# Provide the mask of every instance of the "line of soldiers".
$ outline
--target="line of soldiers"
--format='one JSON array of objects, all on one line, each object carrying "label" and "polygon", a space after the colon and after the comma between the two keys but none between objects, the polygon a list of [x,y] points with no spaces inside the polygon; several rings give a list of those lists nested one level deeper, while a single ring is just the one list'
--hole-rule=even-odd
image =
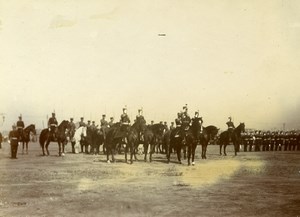
[{"label": "line of soldiers", "polygon": [[300,134],[299,134],[295,131],[272,131],[274,132],[268,131],[256,131],[254,132],[247,132],[242,134],[242,142],[241,142],[244,147],[244,151],[250,151],[254,150],[255,151],[283,151],[281,150],[287,151],[291,151],[300,150]]}]

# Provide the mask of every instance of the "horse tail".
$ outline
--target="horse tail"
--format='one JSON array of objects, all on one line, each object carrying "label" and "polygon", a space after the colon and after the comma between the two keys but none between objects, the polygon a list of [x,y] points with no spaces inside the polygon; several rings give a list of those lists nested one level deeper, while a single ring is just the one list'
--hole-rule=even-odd
[{"label": "horse tail", "polygon": [[41,147],[43,147],[45,140],[45,133],[46,135],[45,131],[46,133],[45,129],[43,130],[42,130],[39,138],[39,142]]}]

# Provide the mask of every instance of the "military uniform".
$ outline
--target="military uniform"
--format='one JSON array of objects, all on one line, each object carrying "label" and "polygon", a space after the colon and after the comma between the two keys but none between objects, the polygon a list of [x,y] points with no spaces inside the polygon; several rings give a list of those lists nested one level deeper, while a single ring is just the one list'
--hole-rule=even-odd
[{"label": "military uniform", "polygon": [[56,136],[55,133],[55,132],[57,128],[58,123],[56,118],[53,112],[52,116],[53,115],[50,119],[49,117],[48,123],[48,127],[50,130],[50,134],[48,135],[53,137],[54,140]]},{"label": "military uniform", "polygon": [[227,127],[228,125],[228,131],[229,141],[233,140],[232,139],[233,133],[235,128],[234,124],[231,120],[231,117],[229,117],[229,121],[227,122],[226,123]]},{"label": "military uniform", "polygon": [[181,119],[182,127],[184,130],[188,130],[191,122],[191,119],[188,114],[184,113],[183,114]]},{"label": "military uniform", "polygon": [[9,139],[11,147],[11,158],[13,159],[17,159],[18,142],[19,134],[15,127],[13,127],[13,130],[9,132]]},{"label": "military uniform", "polygon": [[111,116],[110,121],[108,124],[109,127],[112,127],[114,123],[114,118],[112,117]]},{"label": "military uniform", "polygon": [[18,122],[17,120],[17,124],[15,125],[17,125],[17,129],[19,133],[19,140],[21,141],[23,137],[23,132],[25,125],[23,121],[21,116],[20,115]]},{"label": "military uniform", "polygon": [[109,125],[109,124],[105,119],[105,115],[102,115],[102,119],[100,121],[101,130],[103,134],[104,138],[105,140],[106,138],[106,132]]},{"label": "military uniform", "polygon": [[79,127],[86,127],[86,123],[85,123],[83,118],[81,118],[81,121],[79,123]]},{"label": "military uniform", "polygon": [[74,136],[76,130],[76,126],[74,122],[73,123],[73,118],[71,118],[69,124],[70,136],[70,140],[72,140]]},{"label": "military uniform", "polygon": [[171,122],[170,128],[171,132],[174,128],[175,130],[174,122]]},{"label": "military uniform", "polygon": [[117,134],[119,138],[119,136],[121,137],[125,137],[129,129],[130,123],[130,119],[126,112],[125,113],[126,109],[123,109],[123,113],[120,118],[120,122],[121,124],[119,134]]}]

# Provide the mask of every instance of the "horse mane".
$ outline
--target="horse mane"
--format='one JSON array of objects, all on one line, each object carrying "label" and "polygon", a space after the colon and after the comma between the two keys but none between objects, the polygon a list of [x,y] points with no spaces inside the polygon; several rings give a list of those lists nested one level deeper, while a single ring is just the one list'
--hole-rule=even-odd
[{"label": "horse mane", "polygon": [[243,123],[241,123],[235,128],[236,132],[241,132],[242,131],[242,127],[245,127],[245,124]]},{"label": "horse mane", "polygon": [[34,127],[35,129],[35,125],[33,124],[28,125],[24,130],[27,131],[29,128]]},{"label": "horse mane", "polygon": [[59,124],[58,128],[67,127],[67,124],[70,122],[68,120],[64,120]]}]

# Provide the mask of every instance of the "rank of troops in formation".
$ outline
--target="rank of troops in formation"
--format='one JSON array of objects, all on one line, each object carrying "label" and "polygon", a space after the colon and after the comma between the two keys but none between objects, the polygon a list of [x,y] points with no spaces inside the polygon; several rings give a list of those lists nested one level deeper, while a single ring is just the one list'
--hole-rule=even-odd
[{"label": "rank of troops in formation", "polygon": [[[242,132],[239,143],[244,146],[244,151],[266,151],[289,150],[300,150],[300,135],[295,131],[276,131],[272,132],[268,131],[257,131],[253,132]],[[88,120],[86,124],[83,117],[81,117],[77,128],[72,117],[68,123],[68,128],[70,140],[72,139],[76,130],[81,127],[87,127],[87,132],[99,129],[105,139],[107,131],[110,128],[115,124],[113,117],[110,117],[110,121],[106,121],[106,116],[104,113],[100,122],[100,127],[93,121]],[[183,111],[177,113],[177,116],[175,122],[171,122],[170,128],[167,124],[167,122],[160,122],[164,127],[164,132],[171,131],[178,129],[183,129],[188,130],[193,121],[197,121],[202,127],[203,121],[197,110],[193,118],[190,117],[188,113],[188,108],[186,104],[183,108]],[[9,141],[11,145],[11,152],[12,158],[16,158],[18,146],[19,142],[23,139],[25,125],[21,114],[17,123],[12,126],[12,130],[9,134]],[[48,124],[49,136],[55,141],[58,124],[54,111],[49,119]],[[120,121],[119,121],[121,132],[126,130],[131,124],[131,121],[127,113],[127,108],[125,107],[120,117]],[[226,123],[229,133],[234,131],[235,127],[231,117],[229,117]],[[135,121],[139,120],[145,120],[142,109],[139,109]],[[143,136],[141,133],[140,137],[142,141]],[[154,124],[152,120],[150,126]]]}]

